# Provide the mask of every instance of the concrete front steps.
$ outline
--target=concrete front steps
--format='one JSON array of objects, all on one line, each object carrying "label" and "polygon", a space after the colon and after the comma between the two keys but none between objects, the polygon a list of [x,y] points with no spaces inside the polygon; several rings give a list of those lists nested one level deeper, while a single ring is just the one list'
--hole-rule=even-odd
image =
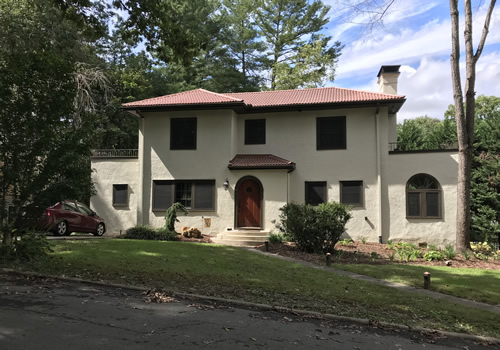
[{"label": "concrete front steps", "polygon": [[257,229],[238,229],[236,230],[227,230],[222,233],[217,234],[217,237],[212,239],[214,243],[219,244],[235,246],[239,246],[254,247],[258,245],[262,245],[267,240],[270,233],[269,231]]}]

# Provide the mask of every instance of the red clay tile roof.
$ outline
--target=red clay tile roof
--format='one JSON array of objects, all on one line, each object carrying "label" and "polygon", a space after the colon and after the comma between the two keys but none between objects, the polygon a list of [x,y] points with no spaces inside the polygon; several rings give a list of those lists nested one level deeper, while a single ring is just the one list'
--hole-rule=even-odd
[{"label": "red clay tile roof", "polygon": [[229,163],[228,168],[231,169],[288,169],[293,170],[296,164],[290,161],[271,154],[237,154]]},{"label": "red clay tile roof", "polygon": [[259,92],[229,93],[224,95],[244,100],[245,104],[255,107],[286,106],[294,105],[323,104],[353,102],[386,101],[403,99],[405,96],[370,92],[334,87],[318,88],[296,90],[283,90]]},{"label": "red clay tile roof", "polygon": [[193,106],[227,104],[240,105],[249,109],[254,108],[277,107],[300,105],[311,105],[334,104],[365,102],[404,102],[405,96],[363,91],[334,87],[318,88],[295,90],[280,90],[274,91],[252,92],[218,94],[204,89],[199,89],[158,97],[124,104],[123,107],[127,109],[155,107],[164,107]]},{"label": "red clay tile roof", "polygon": [[236,98],[202,89],[195,89],[197,90],[192,90],[144,100],[122,104],[125,107],[149,107],[168,106],[191,105],[216,104],[227,103],[238,103],[243,104],[243,100]]}]

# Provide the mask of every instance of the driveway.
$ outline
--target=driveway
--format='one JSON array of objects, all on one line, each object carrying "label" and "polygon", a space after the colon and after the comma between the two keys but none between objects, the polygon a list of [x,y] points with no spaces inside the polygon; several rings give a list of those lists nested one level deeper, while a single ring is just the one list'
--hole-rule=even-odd
[{"label": "driveway", "polygon": [[195,300],[173,300],[160,294],[157,299],[163,299],[164,303],[146,302],[147,297],[139,291],[119,288],[28,277],[0,273],[0,346],[1,350],[80,349],[247,349],[368,349],[372,350],[401,349],[407,350],[418,349],[442,350],[447,349],[491,349],[466,340],[441,338],[436,336],[380,329],[354,324],[321,320],[271,311],[238,308]]}]

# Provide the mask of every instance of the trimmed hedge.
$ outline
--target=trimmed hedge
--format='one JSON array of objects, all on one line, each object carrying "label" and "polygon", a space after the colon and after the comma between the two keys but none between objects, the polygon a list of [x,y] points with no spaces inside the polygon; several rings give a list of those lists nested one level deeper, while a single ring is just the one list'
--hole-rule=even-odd
[{"label": "trimmed hedge", "polygon": [[177,232],[167,231],[165,228],[155,229],[153,227],[145,225],[139,225],[134,227],[127,229],[123,238],[129,239],[150,240],[154,240],[173,241],[177,240]]}]

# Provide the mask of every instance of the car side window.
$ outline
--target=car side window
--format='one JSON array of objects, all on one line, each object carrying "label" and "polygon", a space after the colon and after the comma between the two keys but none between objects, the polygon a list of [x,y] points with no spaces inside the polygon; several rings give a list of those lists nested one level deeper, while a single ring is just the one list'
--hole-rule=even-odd
[{"label": "car side window", "polygon": [[63,209],[66,210],[71,211],[78,212],[78,210],[75,205],[74,203],[63,203]]},{"label": "car side window", "polygon": [[77,204],[77,206],[80,212],[82,212],[84,214],[88,215],[92,214],[92,211],[88,208],[87,207],[80,204]]}]

